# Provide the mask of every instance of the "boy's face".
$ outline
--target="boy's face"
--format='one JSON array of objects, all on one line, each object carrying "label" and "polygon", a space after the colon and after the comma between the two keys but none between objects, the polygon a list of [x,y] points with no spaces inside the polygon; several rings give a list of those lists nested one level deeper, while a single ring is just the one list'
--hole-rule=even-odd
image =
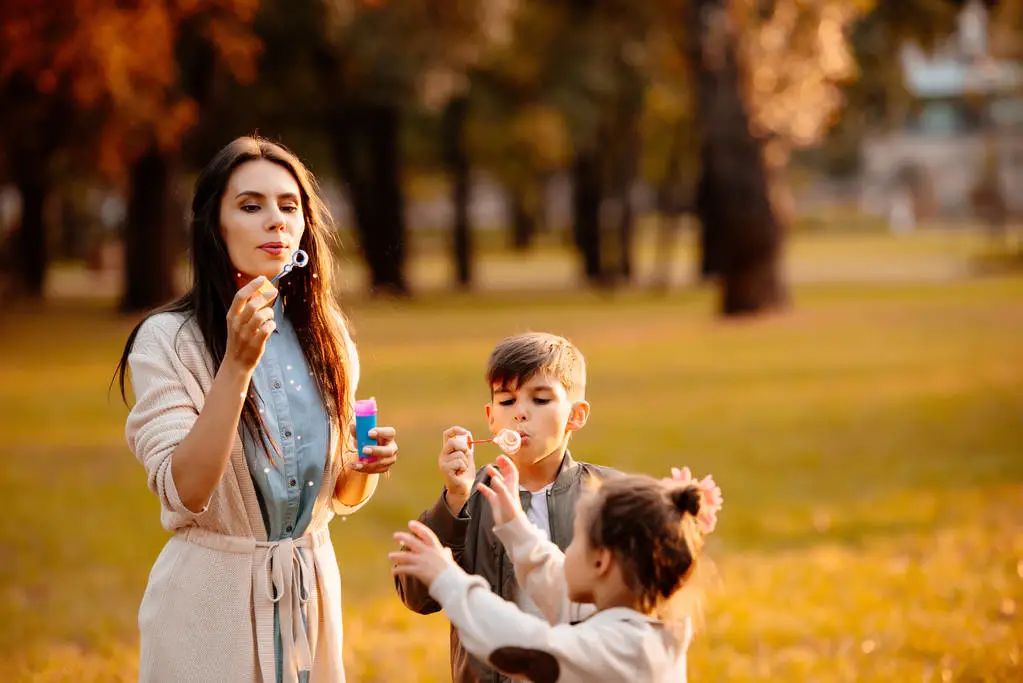
[{"label": "boy's face", "polygon": [[579,429],[585,424],[590,406],[583,400],[571,401],[562,383],[544,373],[537,373],[527,381],[516,386],[494,386],[492,400],[485,407],[491,434],[495,435],[503,429],[512,429],[522,436],[521,450],[510,457],[519,465],[535,463],[555,452],[565,444],[568,433]]}]

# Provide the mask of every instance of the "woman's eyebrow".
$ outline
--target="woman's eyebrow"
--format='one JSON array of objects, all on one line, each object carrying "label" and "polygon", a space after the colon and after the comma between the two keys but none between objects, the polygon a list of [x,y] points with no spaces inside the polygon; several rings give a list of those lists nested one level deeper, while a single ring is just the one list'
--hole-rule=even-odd
[{"label": "woman's eyebrow", "polygon": [[[266,195],[260,192],[252,190],[248,190],[240,192],[236,195],[236,199],[246,196],[250,196],[259,199],[265,199]],[[277,196],[278,201],[285,200],[298,201],[298,195],[292,192],[286,192]]]}]

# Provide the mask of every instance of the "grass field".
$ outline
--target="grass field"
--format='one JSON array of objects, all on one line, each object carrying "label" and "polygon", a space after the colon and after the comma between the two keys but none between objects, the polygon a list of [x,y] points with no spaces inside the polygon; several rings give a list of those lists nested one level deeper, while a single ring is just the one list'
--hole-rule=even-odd
[{"label": "grass field", "polygon": [[[526,328],[558,331],[576,340],[589,358],[592,420],[573,443],[578,458],[656,474],[687,463],[698,473],[712,471],[725,492],[726,505],[708,551],[719,577],[708,590],[706,626],[691,650],[690,674],[693,681],[1023,681],[1023,274],[970,275],[971,243],[924,235],[908,239],[819,237],[794,242],[794,307],[786,314],[735,323],[715,319],[712,291],[684,288],[660,297],[636,291],[609,296],[558,290],[462,295],[429,294],[409,302],[353,300],[348,307],[361,347],[364,395],[377,395],[384,421],[397,425],[403,458],[368,509],[331,527],[344,578],[347,670],[352,681],[443,681],[447,671],[447,625],[442,616],[422,617],[406,612],[392,592],[386,557],[391,532],[433,500],[440,488],[435,463],[441,429],[455,422],[482,431],[483,363],[494,340]],[[35,310],[9,310],[2,321],[0,380],[0,498],[7,504],[0,523],[0,658],[7,662],[4,680],[133,680],[136,675],[136,612],[151,564],[167,537],[158,524],[158,506],[122,437],[126,408],[105,390],[131,321],[113,315],[108,300],[67,295]],[[486,273],[510,268],[497,256],[480,267]],[[824,277],[829,254],[842,276]],[[880,277],[853,277],[882,262]],[[81,276],[69,270],[57,276],[70,283]]]}]

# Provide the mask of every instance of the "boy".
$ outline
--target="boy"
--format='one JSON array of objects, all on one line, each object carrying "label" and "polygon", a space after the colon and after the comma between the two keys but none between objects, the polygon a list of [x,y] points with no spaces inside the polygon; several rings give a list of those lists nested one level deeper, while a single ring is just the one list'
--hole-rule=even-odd
[{"label": "boy", "polygon": [[[572,540],[575,505],[586,479],[592,476],[604,478],[613,470],[573,460],[568,450],[570,435],[585,426],[591,408],[585,398],[586,370],[582,353],[565,338],[545,333],[531,333],[505,338],[492,351],[486,372],[492,400],[484,406],[490,432],[494,435],[507,427],[521,434],[521,448],[511,456],[520,473],[520,499],[530,521],[563,551]],[[445,487],[436,503],[419,517],[453,553],[456,562],[468,572],[482,576],[496,594],[539,616],[539,611],[517,587],[512,565],[493,529],[494,521],[490,507],[476,489],[477,482],[488,482],[483,469],[476,471],[473,448],[465,446],[468,430],[454,425],[443,433],[444,442],[438,461]],[[454,683],[497,683],[509,680],[463,650],[454,627],[451,631],[451,672]],[[424,585],[414,578],[398,575],[394,582],[404,604],[417,613],[428,614],[441,610]]]}]

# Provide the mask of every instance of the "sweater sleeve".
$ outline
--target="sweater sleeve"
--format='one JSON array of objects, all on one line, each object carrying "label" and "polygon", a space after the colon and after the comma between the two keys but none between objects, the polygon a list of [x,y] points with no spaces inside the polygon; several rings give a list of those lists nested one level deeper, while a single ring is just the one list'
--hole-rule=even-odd
[{"label": "sweater sleeve", "polygon": [[189,381],[198,391],[198,383],[188,375],[174,347],[174,333],[160,316],[153,316],[140,327],[128,359],[135,402],[126,421],[126,437],[129,447],[146,470],[149,488],[157,495],[161,505],[163,523],[166,528],[173,529],[189,525],[207,511],[209,502],[199,511],[191,511],[181,501],[173,478],[171,466],[175,449],[191,430],[201,409],[188,391]]},{"label": "sweater sleeve", "polygon": [[534,681],[577,680],[652,680],[643,625],[626,621],[614,621],[597,624],[588,622],[575,626],[565,624],[551,625],[539,618],[522,612],[518,607],[494,594],[482,577],[467,574],[457,566],[450,566],[432,583],[430,593],[442,606],[453,626],[457,628],[462,645],[472,654],[507,674],[523,676]]},{"label": "sweater sleeve", "polygon": [[529,522],[523,513],[508,523],[495,527],[494,531],[505,547],[514,566],[517,582],[551,624],[579,622],[596,612],[593,604],[583,604],[570,601],[564,574],[564,554],[558,546],[545,539],[539,529]]}]

